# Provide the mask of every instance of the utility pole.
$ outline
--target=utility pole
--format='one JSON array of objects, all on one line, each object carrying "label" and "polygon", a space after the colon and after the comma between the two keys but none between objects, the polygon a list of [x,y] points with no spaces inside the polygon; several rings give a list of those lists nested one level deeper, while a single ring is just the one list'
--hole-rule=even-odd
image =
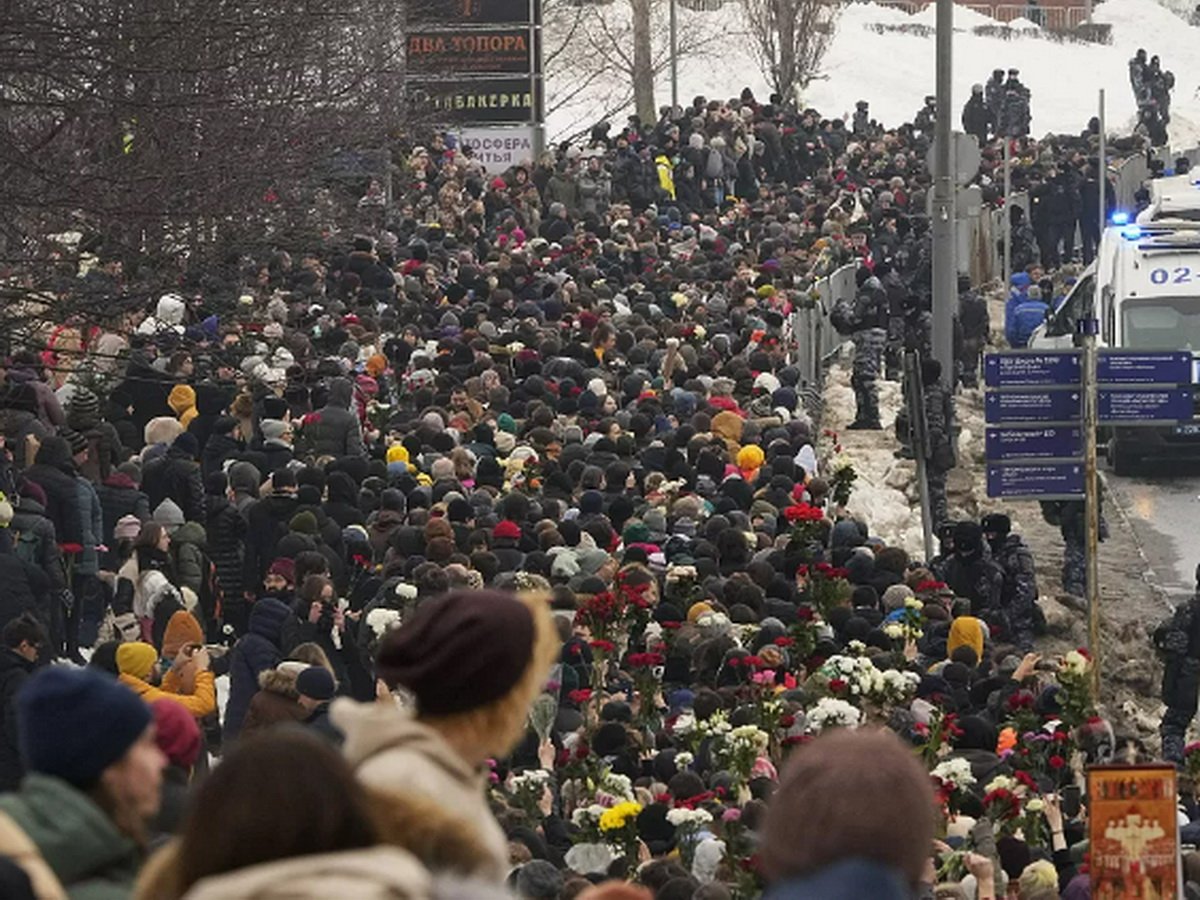
[{"label": "utility pole", "polygon": [[1002,218],[1003,236],[1003,286],[1006,298],[1011,283],[1012,269],[1011,253],[1012,249],[1011,204],[1011,141],[1007,135],[1003,135],[1004,144],[1003,149],[1004,179],[1004,214]]},{"label": "utility pole", "polygon": [[[1099,231],[1101,241],[1107,224],[1106,208],[1107,204],[1107,181],[1106,112],[1105,93],[1104,89],[1099,89],[1099,153],[1098,158],[1099,180]],[[1097,247],[1097,256],[1099,259],[1099,247]]]},{"label": "utility pole", "polygon": [[944,382],[949,389],[954,386],[953,319],[957,303],[957,275],[955,255],[955,188],[952,166],[952,49],[954,0],[937,0],[936,19],[936,109],[932,212],[933,264],[933,356],[941,363]]},{"label": "utility pole", "polygon": [[[1100,632],[1099,530],[1100,512],[1100,487],[1097,468],[1098,393],[1097,386],[1097,334],[1099,330],[1096,302],[1093,298],[1093,308],[1084,312],[1079,324],[1083,351],[1083,412],[1086,544],[1085,549],[1085,585],[1088,609],[1088,648],[1092,658],[1092,702],[1099,702],[1101,661]],[[1103,88],[1099,93],[1100,140],[1100,161],[1099,214],[1101,222],[1100,245],[1104,240],[1106,175],[1105,156],[1105,97]],[[1097,259],[1101,255],[1097,247]]]},{"label": "utility pole", "polygon": [[676,111],[679,107],[678,86],[678,33],[677,10],[677,0],[670,0],[669,7],[670,68],[672,119],[676,115]]}]

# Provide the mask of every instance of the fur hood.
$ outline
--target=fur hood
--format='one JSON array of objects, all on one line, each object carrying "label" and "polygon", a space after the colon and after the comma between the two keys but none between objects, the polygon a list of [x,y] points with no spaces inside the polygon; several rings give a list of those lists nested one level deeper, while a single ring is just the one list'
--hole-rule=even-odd
[{"label": "fur hood", "polygon": [[331,720],[345,734],[344,754],[359,779],[371,792],[389,798],[380,806],[386,820],[380,823],[385,839],[415,853],[433,871],[480,877],[500,884],[508,868],[507,840],[487,804],[485,778],[466,763],[436,730],[391,705],[375,703],[361,704],[342,698],[331,706]]},{"label": "fur hood", "polygon": [[297,699],[299,695],[296,689],[296,674],[277,668],[271,668],[260,673],[258,677],[258,685],[261,690],[292,699]]},{"label": "fur hood", "polygon": [[357,900],[424,900],[432,894],[429,874],[412,855],[394,847],[375,847],[359,850],[283,859],[204,879],[184,895],[185,900],[303,900],[332,897],[345,897]]}]

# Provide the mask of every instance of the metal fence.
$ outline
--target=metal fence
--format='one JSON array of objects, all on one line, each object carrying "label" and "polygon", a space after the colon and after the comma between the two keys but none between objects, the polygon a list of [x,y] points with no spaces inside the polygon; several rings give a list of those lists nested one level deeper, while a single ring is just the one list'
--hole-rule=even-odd
[{"label": "metal fence", "polygon": [[796,310],[790,321],[790,335],[787,336],[792,348],[792,360],[801,373],[801,387],[821,390],[824,366],[846,340],[831,324],[829,317],[836,302],[841,299],[852,299],[856,289],[855,275],[856,265],[849,264],[838,269],[815,284],[811,293],[815,295],[810,303]]}]

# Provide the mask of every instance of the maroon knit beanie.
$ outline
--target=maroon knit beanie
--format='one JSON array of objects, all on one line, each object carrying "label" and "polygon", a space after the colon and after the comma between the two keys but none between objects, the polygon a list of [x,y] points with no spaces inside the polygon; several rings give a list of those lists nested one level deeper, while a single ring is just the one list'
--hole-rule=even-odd
[{"label": "maroon knit beanie", "polygon": [[531,662],[536,627],[530,610],[511,594],[498,591],[455,591],[421,605],[411,620],[382,639],[376,671],[389,687],[399,685],[415,693],[420,714],[443,715],[463,712],[486,705],[504,695],[516,685]]}]

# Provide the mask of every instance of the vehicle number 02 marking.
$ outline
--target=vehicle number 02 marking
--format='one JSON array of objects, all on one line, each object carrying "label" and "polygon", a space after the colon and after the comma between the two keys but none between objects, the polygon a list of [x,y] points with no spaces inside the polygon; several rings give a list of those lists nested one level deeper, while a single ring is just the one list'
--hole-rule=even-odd
[{"label": "vehicle number 02 marking", "polygon": [[1169,269],[1160,267],[1150,271],[1150,282],[1155,285],[1176,284],[1188,284],[1194,281],[1194,274],[1200,275],[1200,273],[1195,273],[1191,267],[1185,266],[1180,266]]}]

